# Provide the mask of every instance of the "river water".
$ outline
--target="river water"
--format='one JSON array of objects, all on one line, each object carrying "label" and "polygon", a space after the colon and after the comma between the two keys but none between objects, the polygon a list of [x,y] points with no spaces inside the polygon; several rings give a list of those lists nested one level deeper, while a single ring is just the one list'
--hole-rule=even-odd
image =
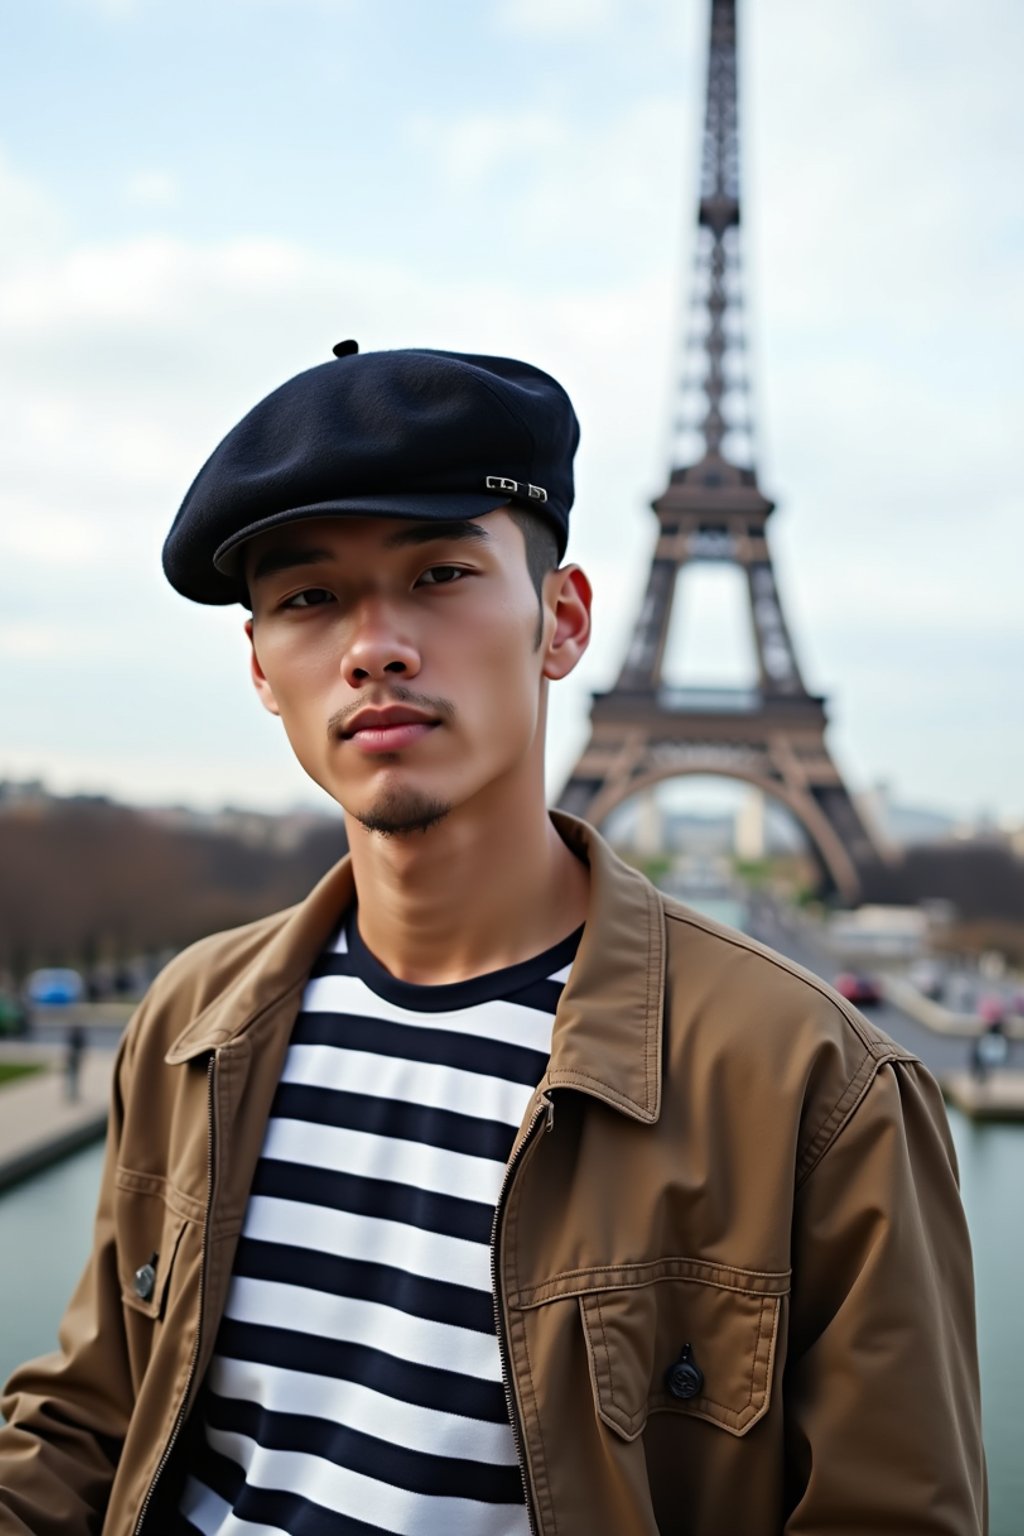
[{"label": "river water", "polygon": [[[983,1396],[992,1499],[992,1536],[1024,1536],[1024,1307],[1021,1300],[1024,1271],[1024,1126],[975,1125],[953,1111],[950,1117],[961,1166],[962,1186],[975,1252]],[[0,1197],[0,1381],[21,1360],[54,1348],[57,1320],[89,1247],[92,1213],[101,1169],[102,1147],[99,1143]]]}]

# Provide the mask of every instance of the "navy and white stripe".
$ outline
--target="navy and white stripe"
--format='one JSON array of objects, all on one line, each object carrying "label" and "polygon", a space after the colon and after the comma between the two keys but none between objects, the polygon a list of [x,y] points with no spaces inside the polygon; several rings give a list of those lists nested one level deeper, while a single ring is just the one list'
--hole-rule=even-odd
[{"label": "navy and white stripe", "polygon": [[489,1242],[494,1209],[514,1137],[549,1057],[553,1016],[579,940],[579,931],[536,959],[468,982],[426,987],[398,981],[365,949],[353,913],[311,973],[284,1063],[251,1192],[215,1351],[198,1406],[194,1456],[180,1502],[180,1531],[220,1536],[526,1536],[528,1526],[494,1328]]}]

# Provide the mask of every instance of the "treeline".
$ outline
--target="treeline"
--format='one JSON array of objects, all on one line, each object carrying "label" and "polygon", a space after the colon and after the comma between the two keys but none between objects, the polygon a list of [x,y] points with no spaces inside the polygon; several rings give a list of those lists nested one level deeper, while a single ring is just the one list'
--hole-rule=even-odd
[{"label": "treeline", "polygon": [[948,902],[954,916],[939,942],[941,948],[963,957],[977,957],[987,952],[999,952],[1013,968],[1024,967],[1024,861],[1006,845],[981,840],[959,844],[941,844],[908,848],[900,864],[891,872],[886,900],[910,906],[924,900]]},{"label": "treeline", "polygon": [[165,825],[147,813],[110,803],[52,800],[42,815],[0,815],[0,971],[18,983],[31,968],[48,965],[90,966],[176,950],[206,934],[251,920],[300,900],[346,849],[343,824],[327,817],[303,830],[288,850],[227,833]]},{"label": "treeline", "polygon": [[[0,812],[0,986],[44,965],[70,965],[84,969],[172,952],[211,932],[243,923],[299,901],[346,849],[341,815],[294,826],[286,847],[275,834],[282,824],[263,817],[263,836],[241,821],[236,831],[217,831],[201,824],[169,825],[161,816],[105,801],[51,799],[27,813]],[[897,863],[884,869],[867,899],[910,905],[932,898],[950,902],[956,923],[987,934],[993,922],[999,926],[1000,949],[1024,954],[1024,862],[1005,845],[980,841],[966,844],[936,844],[908,849]]]},{"label": "treeline", "polygon": [[959,920],[966,923],[993,920],[1009,923],[1024,921],[1024,861],[1003,843],[979,839],[973,842],[928,844],[907,848],[896,865],[886,871],[882,900],[893,904],[910,905],[929,900],[946,900],[952,905]]}]

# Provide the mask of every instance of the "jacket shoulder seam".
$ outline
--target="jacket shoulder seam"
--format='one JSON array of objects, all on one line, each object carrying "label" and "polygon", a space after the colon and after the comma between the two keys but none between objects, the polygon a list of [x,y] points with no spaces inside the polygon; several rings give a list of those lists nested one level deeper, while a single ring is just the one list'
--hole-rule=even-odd
[{"label": "jacket shoulder seam", "polygon": [[874,1076],[878,1063],[877,1059],[870,1053],[865,1053],[857,1069],[846,1085],[840,1097],[806,1142],[797,1162],[796,1185],[798,1189],[815,1167],[847,1119],[853,1112]]},{"label": "jacket shoulder seam", "polygon": [[895,1042],[887,1039],[877,1039],[867,1032],[852,1005],[829,988],[825,982],[783,956],[738,932],[732,932],[700,919],[699,915],[666,905],[665,914],[669,920],[694,928],[723,943],[757,957],[777,970],[806,986],[811,991],[817,993],[857,1036],[867,1054],[878,1064],[893,1058],[916,1061],[920,1058]]},{"label": "jacket shoulder seam", "polygon": [[883,1066],[890,1064],[914,1068],[922,1065],[917,1057],[894,1050],[882,1055],[867,1054],[832,1110],[809,1140],[797,1164],[796,1187],[798,1191],[811,1175],[854,1115]]}]

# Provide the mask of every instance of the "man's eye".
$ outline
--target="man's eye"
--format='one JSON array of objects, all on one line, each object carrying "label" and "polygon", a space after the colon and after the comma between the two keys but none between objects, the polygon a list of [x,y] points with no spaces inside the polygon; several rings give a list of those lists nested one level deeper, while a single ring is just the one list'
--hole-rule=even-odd
[{"label": "man's eye", "polygon": [[440,565],[427,569],[419,579],[421,583],[431,585],[450,584],[462,577],[465,573],[461,568],[449,565]]},{"label": "man's eye", "polygon": [[333,600],[333,595],[325,589],[311,588],[295,594],[284,602],[283,607],[287,609],[300,609],[320,606]]}]

